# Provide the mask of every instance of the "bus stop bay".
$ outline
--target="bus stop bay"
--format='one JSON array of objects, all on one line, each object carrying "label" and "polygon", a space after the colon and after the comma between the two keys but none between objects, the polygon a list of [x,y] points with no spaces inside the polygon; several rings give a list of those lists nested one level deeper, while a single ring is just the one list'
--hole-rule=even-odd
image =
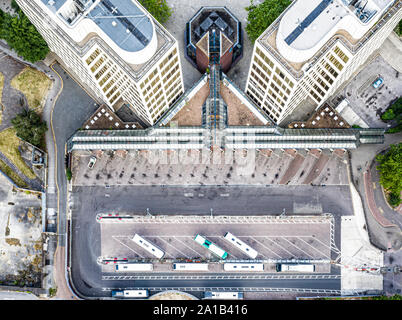
[{"label": "bus stop bay", "polygon": [[[319,223],[309,223],[303,220],[286,223],[286,218],[282,224],[264,223],[254,224],[242,223],[183,223],[178,224],[170,223],[109,223],[101,225],[102,240],[101,253],[102,257],[124,257],[130,259],[158,259],[158,257],[148,251],[143,247],[132,240],[136,233],[144,239],[163,252],[163,259],[179,259],[217,260],[221,259],[207,248],[193,240],[198,233],[227,253],[227,259],[256,259],[260,260],[271,259],[330,259],[332,249],[331,242],[331,233],[335,232],[331,226],[331,220],[325,220]],[[228,232],[243,244],[243,248],[224,238]],[[250,250],[245,250],[246,246]]]}]

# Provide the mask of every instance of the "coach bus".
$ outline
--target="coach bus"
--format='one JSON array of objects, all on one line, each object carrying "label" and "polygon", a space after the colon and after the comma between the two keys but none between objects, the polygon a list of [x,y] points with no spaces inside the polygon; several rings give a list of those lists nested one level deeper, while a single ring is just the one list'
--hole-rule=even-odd
[{"label": "coach bus", "polygon": [[224,270],[227,271],[243,271],[247,272],[252,271],[264,271],[264,264],[262,263],[224,263]]},{"label": "coach bus", "polygon": [[277,263],[276,266],[276,271],[279,272],[314,272],[315,270],[315,265],[313,264],[283,264]]},{"label": "coach bus", "polygon": [[210,241],[208,240],[204,237],[198,234],[197,234],[194,240],[201,245],[206,248],[211,252],[216,255],[222,259],[226,259],[228,255],[229,254]]},{"label": "coach bus", "polygon": [[180,271],[208,271],[208,263],[174,263],[173,266],[173,270]]},{"label": "coach bus", "polygon": [[205,292],[204,295],[204,299],[210,299],[229,300],[236,300],[243,299],[243,293],[241,292]]},{"label": "coach bus", "polygon": [[160,259],[164,256],[164,252],[160,249],[152,244],[148,241],[143,238],[137,234],[136,233],[132,239],[132,241],[133,241],[138,245],[153,255]]},{"label": "coach bus", "polygon": [[120,272],[129,272],[148,271],[153,271],[153,264],[149,263],[129,263],[125,264],[116,264],[115,269],[115,271]]},{"label": "coach bus", "polygon": [[117,298],[145,298],[149,297],[149,293],[148,290],[113,290],[112,293],[112,297]]},{"label": "coach bus", "polygon": [[224,237],[224,239],[225,239],[239,249],[246,254],[251,258],[254,259],[257,257],[258,253],[258,252],[249,246],[244,242],[239,239],[229,232],[227,232]]}]

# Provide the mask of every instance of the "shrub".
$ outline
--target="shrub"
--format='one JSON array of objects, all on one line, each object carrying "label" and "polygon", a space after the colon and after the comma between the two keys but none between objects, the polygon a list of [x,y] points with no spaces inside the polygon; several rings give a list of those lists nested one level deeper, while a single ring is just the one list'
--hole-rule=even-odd
[{"label": "shrub", "polygon": [[66,176],[69,182],[70,180],[71,182],[72,176],[72,172],[70,168],[67,168],[66,171]]},{"label": "shrub", "polygon": [[245,8],[248,13],[248,17],[247,19],[248,23],[245,28],[250,40],[254,43],[261,34],[277,19],[286,8],[290,5],[291,1],[289,0],[266,0],[262,3],[258,5],[254,5],[253,0],[251,0],[250,6]]},{"label": "shrub", "polygon": [[377,169],[380,174],[380,183],[384,188],[390,192],[389,202],[393,205],[400,202],[400,194],[402,190],[402,142],[397,145],[391,145],[390,149],[387,153],[378,155],[376,158],[379,163]]},{"label": "shrub", "polygon": [[39,115],[33,110],[26,110],[16,116],[11,122],[15,129],[18,137],[38,147],[40,146],[43,140],[43,136],[48,129],[46,123],[42,121]]},{"label": "shrub", "polygon": [[139,0],[139,1],[143,7],[144,6],[149,13],[160,23],[162,24],[168,21],[170,17],[172,12],[171,8],[167,5],[166,0]]},{"label": "shrub", "polygon": [[4,39],[13,50],[25,60],[34,63],[45,58],[49,51],[47,44],[38,31],[23,12],[18,6],[14,0],[11,7],[18,13],[14,16],[13,16],[0,10],[0,38]]}]

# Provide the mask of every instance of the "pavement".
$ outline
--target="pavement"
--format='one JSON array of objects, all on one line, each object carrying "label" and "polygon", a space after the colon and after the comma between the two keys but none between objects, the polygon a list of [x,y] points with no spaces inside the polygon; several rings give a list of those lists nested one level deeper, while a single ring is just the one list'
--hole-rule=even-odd
[{"label": "pavement", "polygon": [[[382,121],[380,116],[396,99],[402,95],[402,76],[399,76],[399,72],[392,67],[380,54],[361,71],[354,78],[345,88],[343,94],[348,99],[353,110],[370,128],[387,128],[387,124]],[[376,89],[371,84],[379,77],[383,78],[385,83]]]},{"label": "pavement", "polygon": [[179,43],[179,48],[183,74],[185,90],[189,89],[194,83],[200,79],[201,75],[199,71],[184,57],[184,32],[186,23],[190,20],[199,9],[204,6],[227,6],[231,12],[235,15],[242,25],[243,35],[243,57],[228,73],[229,78],[234,81],[237,86],[243,90],[245,89],[252,54],[253,46],[244,29],[247,23],[248,12],[244,9],[251,4],[249,0],[216,0],[212,1],[198,0],[193,0],[190,2],[186,0],[167,0],[168,5],[172,8],[173,12],[171,17],[168,22],[163,25]]},{"label": "pavement", "polygon": [[2,44],[0,41],[0,71],[4,77],[4,83],[3,92],[2,96],[1,103],[3,107],[2,117],[2,121],[0,124],[0,132],[12,126],[11,121],[16,115],[22,112],[27,104],[26,98],[20,91],[15,89],[11,86],[11,82],[13,78],[19,74],[26,66],[26,65],[10,57],[7,53],[2,50]]},{"label": "pavement", "polygon": [[[365,184],[364,179],[364,174],[365,170],[373,167],[372,162],[377,154],[389,147],[389,145],[399,143],[402,139],[402,134],[386,134],[384,144],[380,145],[364,145],[357,149],[350,151],[351,158],[352,180],[363,200],[363,204],[366,217],[366,221],[371,241],[375,246],[386,251],[389,247],[399,251],[402,246],[402,235],[400,227],[384,227],[377,221],[367,205],[368,204],[366,196],[367,196],[365,185],[370,188],[374,185],[370,183]],[[376,201],[375,202],[377,208],[381,208],[384,213],[380,213],[384,218],[396,224],[400,218],[400,214],[393,210],[384,202],[385,200],[378,194],[381,190],[377,184],[377,186],[372,193]]]},{"label": "pavement", "polygon": [[25,283],[26,287],[40,284],[41,275],[42,253],[42,228],[41,209],[42,201],[38,198],[38,194],[28,194],[22,191],[13,191],[13,185],[0,173],[0,279],[3,285],[12,285],[15,280],[19,283]]},{"label": "pavement", "polygon": [[92,170],[87,167],[91,153],[78,151],[73,153],[72,162],[73,182],[74,186],[136,185],[250,185],[348,185],[348,174],[346,162],[346,154],[339,152],[312,150],[308,151],[302,150],[268,150],[258,151],[250,150],[245,154],[240,150],[214,150],[205,149],[201,150],[170,152],[160,151],[132,151],[124,153],[111,151],[93,153],[98,159]]}]

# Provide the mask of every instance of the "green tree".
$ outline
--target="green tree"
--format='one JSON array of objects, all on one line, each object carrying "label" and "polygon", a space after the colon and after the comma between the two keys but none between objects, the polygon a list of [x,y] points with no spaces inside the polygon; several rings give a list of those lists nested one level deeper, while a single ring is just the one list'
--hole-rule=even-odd
[{"label": "green tree", "polygon": [[13,119],[11,121],[16,131],[18,137],[38,147],[40,147],[43,140],[44,135],[48,129],[46,123],[42,121],[39,115],[33,110],[25,111],[19,114]]},{"label": "green tree", "polygon": [[402,129],[402,97],[400,97],[381,115],[381,119],[386,122],[389,121],[394,120],[395,126],[387,130],[386,133],[396,133],[401,131]]},{"label": "green tree", "polygon": [[387,153],[378,155],[376,158],[379,163],[377,169],[380,174],[380,183],[384,188],[390,192],[390,199],[391,205],[395,206],[399,205],[401,201],[400,196],[402,189],[402,142],[397,145],[391,145],[390,149]]},{"label": "green tree", "polygon": [[266,0],[262,3],[258,5],[254,5],[253,0],[251,0],[251,3],[249,7],[246,7],[246,11],[248,11],[248,17],[247,19],[248,23],[245,28],[248,35],[252,42],[254,43],[257,39],[281,14],[290,4],[292,2],[289,0]]},{"label": "green tree", "polygon": [[397,34],[397,35],[401,37],[402,35],[402,19],[398,24],[394,30]]},{"label": "green tree", "polygon": [[13,7],[18,13],[14,16],[13,16],[0,10],[0,38],[6,40],[9,46],[19,55],[27,61],[34,63],[45,58],[49,51],[47,44],[40,34],[19,7],[14,2]]},{"label": "green tree", "polygon": [[171,9],[166,2],[166,0],[139,0],[139,1],[147,10],[158,22],[162,24],[168,21],[172,13]]}]

